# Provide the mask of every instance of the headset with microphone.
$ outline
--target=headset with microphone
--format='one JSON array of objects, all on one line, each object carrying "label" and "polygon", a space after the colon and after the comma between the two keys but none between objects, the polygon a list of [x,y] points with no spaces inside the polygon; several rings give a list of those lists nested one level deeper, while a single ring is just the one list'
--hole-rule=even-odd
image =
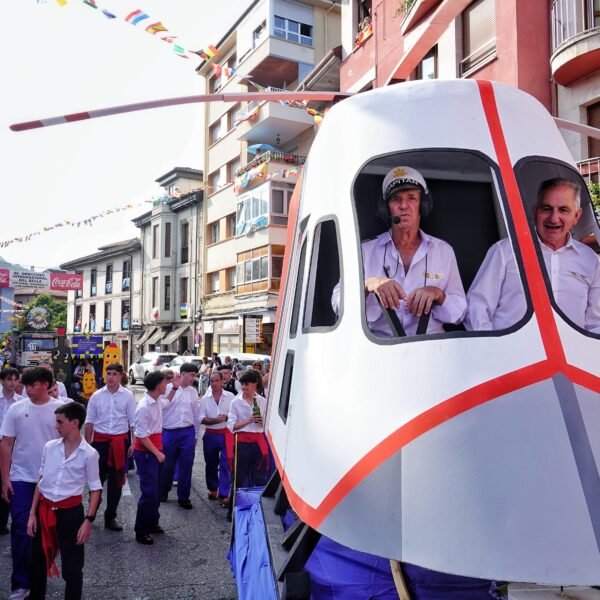
[{"label": "headset with microphone", "polygon": [[378,200],[376,208],[376,216],[380,218],[388,227],[392,224],[397,224],[401,221],[397,215],[391,216],[389,212],[388,200],[395,190],[402,189],[416,188],[421,190],[420,211],[421,219],[430,215],[433,209],[433,200],[432,195],[423,176],[414,168],[403,166],[398,166],[389,171],[383,181],[382,188],[382,193]]}]

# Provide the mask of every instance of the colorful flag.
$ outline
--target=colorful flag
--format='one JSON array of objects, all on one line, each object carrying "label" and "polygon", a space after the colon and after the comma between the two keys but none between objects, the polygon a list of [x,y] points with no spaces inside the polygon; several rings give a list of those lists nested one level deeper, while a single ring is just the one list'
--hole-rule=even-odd
[{"label": "colorful flag", "polygon": [[146,27],[146,31],[154,35],[159,32],[163,32],[168,31],[166,27],[161,23],[157,22]]},{"label": "colorful flag", "polygon": [[183,47],[182,47],[178,45],[174,45],[173,48],[174,52],[181,54],[186,51],[185,50]]},{"label": "colorful flag", "polygon": [[102,12],[107,18],[112,19],[116,18],[116,15],[112,13],[105,9],[103,9]]},{"label": "colorful flag", "polygon": [[198,55],[203,59],[208,61],[218,55],[218,49],[213,45],[208,45],[207,48],[196,51],[190,51]]},{"label": "colorful flag", "polygon": [[222,70],[223,74],[228,78],[229,78],[233,77],[236,73],[236,69],[232,67],[227,67]]},{"label": "colorful flag", "polygon": [[211,68],[214,73],[216,78],[218,78],[220,77],[222,72],[222,68],[221,65],[212,63]]},{"label": "colorful flag", "polygon": [[159,39],[166,42],[167,43],[173,43],[173,41],[178,37],[176,36],[166,36]]},{"label": "colorful flag", "polygon": [[83,3],[95,9],[99,8],[98,7],[96,4],[95,0],[83,0]]},{"label": "colorful flag", "polygon": [[67,0],[56,0],[57,4],[62,7],[63,7],[67,4]]},{"label": "colorful flag", "polygon": [[138,10],[134,11],[128,15],[125,19],[125,21],[129,22],[130,24],[135,25],[141,21],[150,17],[146,14],[145,13],[138,9]]}]

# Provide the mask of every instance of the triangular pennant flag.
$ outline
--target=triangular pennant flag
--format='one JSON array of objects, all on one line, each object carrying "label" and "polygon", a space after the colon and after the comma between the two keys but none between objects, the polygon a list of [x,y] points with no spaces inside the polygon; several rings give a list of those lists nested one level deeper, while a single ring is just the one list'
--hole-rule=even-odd
[{"label": "triangular pennant flag", "polygon": [[107,18],[112,19],[116,18],[116,15],[112,13],[105,9],[102,9],[102,12]]},{"label": "triangular pennant flag", "polygon": [[67,4],[67,0],[56,0],[57,4],[62,7],[63,7]]},{"label": "triangular pennant flag", "polygon": [[157,22],[146,27],[146,31],[152,34],[153,35],[160,32],[164,32],[168,31],[166,27],[161,23]]},{"label": "triangular pennant flag", "polygon": [[99,8],[98,7],[95,2],[95,0],[83,0],[83,3],[95,9]]}]

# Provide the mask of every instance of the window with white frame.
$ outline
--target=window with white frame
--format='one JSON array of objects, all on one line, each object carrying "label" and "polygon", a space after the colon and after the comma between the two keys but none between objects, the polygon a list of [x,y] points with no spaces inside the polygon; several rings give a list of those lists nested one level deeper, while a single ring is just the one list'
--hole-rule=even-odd
[{"label": "window with white frame", "polygon": [[216,221],[209,225],[210,230],[209,235],[210,243],[215,243],[219,241],[219,221]]},{"label": "window with white frame", "polygon": [[221,172],[220,168],[215,171],[209,175],[209,187],[210,185],[209,194],[215,193],[220,190],[225,184]]},{"label": "window with white frame", "polygon": [[245,284],[268,279],[269,275],[269,258],[267,254],[266,256],[259,257],[244,261],[238,264],[236,285]]},{"label": "window with white frame", "polygon": [[235,267],[233,267],[228,269],[228,282],[229,290],[234,290],[236,286],[237,276],[237,272]]},{"label": "window with white frame", "polygon": [[210,126],[209,131],[209,144],[213,144],[222,137],[221,118],[214,123]]},{"label": "window with white frame", "polygon": [[209,274],[209,282],[210,292],[212,293],[216,293],[220,291],[220,275],[218,271],[213,273]]},{"label": "window with white frame", "polygon": [[268,198],[269,190],[268,186],[260,186],[260,187],[240,196],[238,200],[236,215],[236,236],[242,236],[268,226],[269,222],[269,205]]},{"label": "window with white frame", "polygon": [[276,187],[271,188],[271,223],[275,225],[287,225],[288,215],[288,209],[291,198],[293,192],[293,188]]},{"label": "window with white frame", "polygon": [[273,33],[277,37],[308,46],[313,46],[313,29],[312,25],[305,24],[300,22],[278,16],[275,16],[274,21],[274,29]]}]

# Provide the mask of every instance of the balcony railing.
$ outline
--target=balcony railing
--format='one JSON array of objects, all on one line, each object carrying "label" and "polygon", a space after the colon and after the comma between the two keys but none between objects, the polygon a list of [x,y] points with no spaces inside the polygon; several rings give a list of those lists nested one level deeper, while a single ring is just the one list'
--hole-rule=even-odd
[{"label": "balcony railing", "polygon": [[594,11],[594,0],[553,0],[551,12],[552,38],[552,48],[553,52],[563,44],[567,42],[573,37],[591,30],[600,27],[600,11]]},{"label": "balcony railing", "polygon": [[235,176],[240,177],[254,168],[265,162],[280,162],[295,166],[302,165],[305,163],[307,157],[298,155],[280,152],[268,151],[258,156],[236,171]]},{"label": "balcony railing", "polygon": [[586,182],[587,184],[592,183],[598,183],[600,180],[599,178],[600,174],[600,157],[595,157],[580,161],[577,162],[580,173]]}]

